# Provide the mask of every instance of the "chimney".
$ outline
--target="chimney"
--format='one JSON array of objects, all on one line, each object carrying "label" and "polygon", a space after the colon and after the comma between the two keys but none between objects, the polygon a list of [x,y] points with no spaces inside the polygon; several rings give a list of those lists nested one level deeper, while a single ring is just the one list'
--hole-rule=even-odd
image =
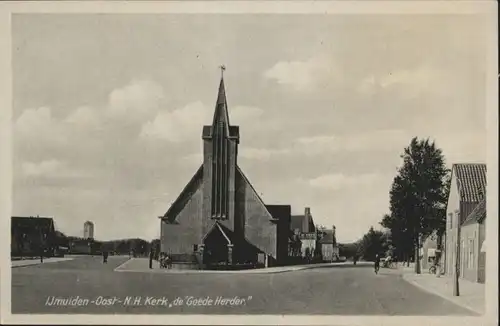
[{"label": "chimney", "polygon": [[310,218],[311,216],[310,209],[309,207],[305,207],[305,210],[303,222],[303,232],[308,233],[310,232],[309,227]]}]

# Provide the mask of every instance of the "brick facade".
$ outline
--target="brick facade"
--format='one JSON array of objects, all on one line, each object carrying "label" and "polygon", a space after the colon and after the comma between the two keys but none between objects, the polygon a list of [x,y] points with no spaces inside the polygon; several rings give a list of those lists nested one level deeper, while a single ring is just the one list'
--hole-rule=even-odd
[{"label": "brick facade", "polygon": [[[207,244],[212,247],[211,251],[222,251],[225,245],[228,263],[255,261],[264,254],[271,265],[278,260],[278,246],[283,247],[283,242],[288,241],[287,232],[281,231],[283,240],[278,242],[278,229],[289,228],[286,218],[282,221],[271,214],[251,184],[237,165],[237,159],[239,139],[239,127],[230,126],[223,80],[221,80],[212,126],[204,126],[202,134],[203,144],[203,164],[169,209],[161,219],[161,250],[171,255],[188,256],[193,255]],[[280,255],[288,250],[280,248]],[[215,257],[207,254],[202,257]]]}]

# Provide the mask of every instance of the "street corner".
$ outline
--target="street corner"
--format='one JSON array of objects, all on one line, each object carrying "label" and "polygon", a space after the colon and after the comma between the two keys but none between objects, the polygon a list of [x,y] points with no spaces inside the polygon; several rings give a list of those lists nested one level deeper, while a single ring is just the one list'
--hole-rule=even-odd
[{"label": "street corner", "polygon": [[113,270],[116,272],[125,272],[142,271],[146,272],[147,271],[151,271],[155,270],[158,264],[157,262],[153,261],[153,269],[149,269],[149,263],[148,259],[142,258],[130,258],[118,266]]}]

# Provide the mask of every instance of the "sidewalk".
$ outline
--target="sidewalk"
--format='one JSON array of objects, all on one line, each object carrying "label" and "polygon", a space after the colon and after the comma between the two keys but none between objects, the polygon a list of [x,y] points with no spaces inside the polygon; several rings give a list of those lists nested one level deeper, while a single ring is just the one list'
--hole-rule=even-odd
[{"label": "sidewalk", "polygon": [[412,284],[428,292],[432,293],[450,301],[458,305],[473,311],[479,314],[483,315],[485,311],[485,284],[476,283],[463,279],[459,279],[460,296],[453,296],[453,278],[448,276],[442,275],[438,278],[435,274],[430,274],[425,271],[420,274],[415,274],[412,268],[405,267],[400,269],[403,279]]},{"label": "sidewalk", "polygon": [[[280,273],[310,269],[321,268],[326,268],[353,267],[352,262],[338,263],[330,263],[292,266],[287,266],[264,268],[259,269],[239,270],[228,271],[220,270],[204,270],[182,269],[172,268],[174,269],[160,269],[158,261],[153,261],[153,268],[149,270],[149,259],[145,258],[132,258],[115,269],[116,272],[138,272],[161,273],[192,274],[198,274],[202,273],[207,274],[259,274]],[[358,262],[357,266],[361,267],[368,263]]]},{"label": "sidewalk", "polygon": [[[37,259],[29,259],[17,260],[11,261],[11,267],[14,268],[30,266],[42,264],[39,258]],[[75,258],[61,257],[53,257],[49,258],[44,258],[43,260],[43,264],[48,263],[54,263],[64,261],[72,260]]]}]

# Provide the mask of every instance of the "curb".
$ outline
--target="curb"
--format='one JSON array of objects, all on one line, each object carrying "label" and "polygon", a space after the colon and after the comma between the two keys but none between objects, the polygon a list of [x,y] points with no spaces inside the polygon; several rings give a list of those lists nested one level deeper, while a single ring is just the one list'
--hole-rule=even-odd
[{"label": "curb", "polygon": [[56,263],[68,261],[74,260],[74,258],[70,258],[68,259],[53,261],[44,261],[42,264],[39,260],[35,262],[35,261],[30,263],[16,266],[11,265],[11,268],[19,268],[33,266],[47,264],[52,263]]},{"label": "curb", "polygon": [[433,294],[442,298],[457,305],[470,311],[471,312],[480,316],[482,316],[485,314],[482,312],[478,311],[474,308],[473,308],[468,305],[461,302],[455,299],[445,295],[437,291],[435,291],[424,286],[413,280],[409,280],[406,275],[402,275],[402,278],[407,282],[429,293]]},{"label": "curb", "polygon": [[21,265],[13,266],[11,264],[11,268],[20,268],[39,265],[43,264],[39,262],[37,263],[33,263]]},{"label": "curb", "polygon": [[124,262],[112,270],[115,271],[121,271],[117,269],[119,269],[119,268],[125,265],[133,259],[129,257],[129,259],[128,259]]},{"label": "curb", "polygon": [[120,268],[128,262],[127,261],[113,270],[116,272],[123,272],[146,273],[152,273],[175,274],[248,274],[274,274],[291,272],[311,269],[330,268],[354,267],[359,268],[366,266],[362,264],[355,266],[351,264],[334,264],[315,266],[298,266],[294,268],[283,269],[279,270],[267,270],[265,269],[255,270],[256,269],[250,270],[230,271],[218,270],[169,270],[171,271],[155,269],[151,270],[128,270]]}]

